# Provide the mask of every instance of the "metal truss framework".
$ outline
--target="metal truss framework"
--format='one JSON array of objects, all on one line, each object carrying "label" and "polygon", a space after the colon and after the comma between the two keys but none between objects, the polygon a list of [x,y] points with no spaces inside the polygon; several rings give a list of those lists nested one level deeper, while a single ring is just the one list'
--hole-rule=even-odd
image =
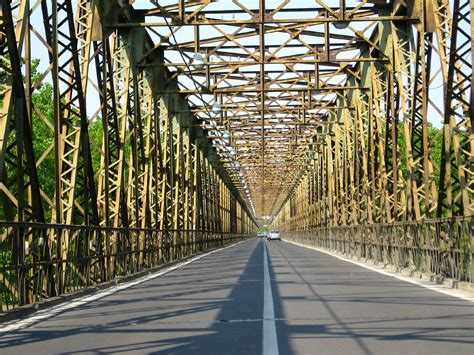
[{"label": "metal truss framework", "polygon": [[[72,289],[78,279],[85,285],[103,281],[190,254],[205,240],[215,241],[225,234],[247,234],[254,230],[256,217],[273,219],[272,225],[285,231],[310,230],[346,225],[369,225],[473,215],[474,165],[472,58],[473,7],[469,0],[358,0],[317,0],[304,7],[287,0],[215,2],[208,0],[184,1],[26,0],[2,0],[0,37],[3,103],[0,112],[0,185],[3,219],[21,223],[2,230],[2,249],[11,252],[16,268],[3,269],[2,283],[22,304]],[[43,112],[33,97],[48,83],[52,89],[53,112]],[[89,233],[79,228],[29,227],[25,222],[51,223],[99,228],[100,232]],[[41,46],[50,63],[34,73],[36,47]],[[158,231],[127,237],[109,229]],[[48,185],[44,175],[51,163],[55,170],[54,188]],[[442,132],[432,136],[429,122],[443,122]],[[99,138],[89,134],[95,121],[103,123]],[[469,221],[466,236],[459,234],[472,247],[473,226]],[[66,261],[74,258],[91,258],[85,266]],[[41,126],[44,130],[42,144],[35,138]],[[439,229],[432,238],[442,238]],[[146,252],[151,245],[156,254]]]},{"label": "metal truss framework", "polygon": [[[338,122],[329,129],[333,133],[324,137],[324,143],[311,157],[273,222],[293,239],[354,254],[400,265],[413,265],[423,271],[431,271],[464,280],[473,280],[474,228],[474,182],[473,81],[473,41],[474,25],[471,21],[474,11],[472,1],[433,0],[429,1],[415,1],[406,9],[401,2],[394,1],[390,9],[391,14],[404,14],[418,17],[418,21],[412,25],[402,21],[380,21],[371,38],[374,47],[360,53],[362,58],[373,58],[375,53],[390,59],[386,62],[364,62],[357,65],[347,77],[347,83],[367,90],[348,89],[341,92],[333,104],[341,106],[350,102],[354,107],[341,108],[337,113],[330,113],[330,121]],[[435,121],[437,116],[443,124],[442,130],[436,135],[431,134],[429,123]],[[419,251],[423,262],[415,263],[415,251]],[[379,250],[379,254],[370,256],[366,248]],[[344,229],[337,226],[356,226]]]},{"label": "metal truss framework", "polygon": [[[208,141],[208,133],[198,125],[183,96],[178,94],[177,81],[164,66],[138,67],[139,59],[154,46],[145,29],[108,28],[109,18],[130,23],[132,13],[114,1],[1,1],[0,53],[2,82],[2,104],[0,112],[0,150],[1,246],[0,279],[1,309],[29,303],[139,271],[226,243],[250,233],[256,228],[253,218]],[[45,86],[51,88],[50,104],[43,107],[35,97]],[[35,72],[34,59],[42,50],[49,58],[40,72]],[[163,63],[163,55],[156,53],[148,57],[149,63]],[[99,138],[91,136],[91,127],[99,124]],[[87,112],[86,102],[96,104],[92,115]]]}]

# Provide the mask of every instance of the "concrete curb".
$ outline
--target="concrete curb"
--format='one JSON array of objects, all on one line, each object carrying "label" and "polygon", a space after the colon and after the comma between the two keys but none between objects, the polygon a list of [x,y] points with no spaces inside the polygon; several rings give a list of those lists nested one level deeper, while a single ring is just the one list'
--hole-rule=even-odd
[{"label": "concrete curb", "polygon": [[323,248],[318,248],[321,250],[328,251],[335,254],[342,256],[348,259],[355,260],[365,263],[365,264],[379,268],[389,272],[400,274],[403,276],[418,279],[438,285],[443,285],[452,289],[457,289],[462,290],[468,292],[472,292],[474,298],[474,285],[470,283],[456,280],[438,275],[435,274],[418,271],[408,268],[397,267],[397,266],[390,264],[383,264],[375,261],[371,259],[367,259],[358,257],[351,254],[340,253],[336,251]]},{"label": "concrete curb", "polygon": [[358,264],[371,270],[395,277],[404,281],[410,282],[433,290],[469,301],[474,303],[474,285],[467,282],[463,282],[428,273],[424,273],[407,268],[403,268],[388,264],[383,264],[370,259],[362,258],[347,254],[341,253],[331,249],[316,247],[289,240],[281,239],[285,242],[309,249],[316,250],[352,263]]}]

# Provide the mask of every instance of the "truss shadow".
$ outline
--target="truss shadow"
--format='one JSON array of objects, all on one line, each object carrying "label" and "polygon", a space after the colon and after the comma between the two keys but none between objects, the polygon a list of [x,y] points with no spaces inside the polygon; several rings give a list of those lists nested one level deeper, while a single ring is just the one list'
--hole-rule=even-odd
[{"label": "truss shadow", "polygon": [[[277,330],[280,353],[285,354],[297,353],[302,350],[326,353],[347,353],[366,354],[389,353],[427,353],[438,354],[443,353],[470,354],[474,343],[474,314],[472,305],[467,302],[448,298],[443,295],[432,294],[430,298],[425,297],[427,290],[414,285],[402,283],[396,280],[384,280],[384,277],[349,264],[333,263],[338,265],[335,269],[337,280],[325,281],[326,277],[320,277],[319,270],[325,275],[330,276],[328,270],[334,266],[330,257],[320,253],[315,253],[312,271],[300,267],[299,254],[303,253],[290,246],[283,251],[281,244],[272,250],[269,266],[272,280],[292,274],[299,279],[298,287],[305,286],[308,294],[304,296],[289,296],[281,294],[280,287],[287,287],[293,282],[279,283],[272,282]],[[308,317],[293,318],[285,301],[295,303],[308,308]],[[353,278],[354,273],[358,275],[357,284],[359,289],[365,287],[369,290],[378,284],[381,288],[375,292],[351,293],[355,282]],[[364,316],[358,311],[351,317],[349,307],[359,308],[370,304],[374,309],[374,313],[367,312]],[[425,314],[409,312],[411,308],[422,307],[434,310]],[[321,316],[315,317],[311,315],[312,302],[317,302]],[[393,314],[385,308],[394,305],[401,314]],[[327,286],[339,287],[339,292],[328,292]],[[456,310],[456,314],[448,314],[451,308]],[[319,277],[315,276],[317,269]]]},{"label": "truss shadow", "polygon": [[[262,244],[250,242],[237,252],[217,254],[194,263],[199,267],[193,268],[192,264],[175,272],[64,313],[34,326],[0,337],[0,347],[2,353],[21,353],[35,349],[51,353],[58,353],[58,349],[70,354],[87,352],[97,354],[130,351],[143,353],[192,354],[206,354],[221,353],[225,349],[225,353],[246,354],[261,353],[262,314],[263,304],[263,282],[253,282],[263,279]],[[191,291],[187,282],[197,277],[203,282],[200,287],[194,283]],[[203,281],[214,280],[213,286]]]}]

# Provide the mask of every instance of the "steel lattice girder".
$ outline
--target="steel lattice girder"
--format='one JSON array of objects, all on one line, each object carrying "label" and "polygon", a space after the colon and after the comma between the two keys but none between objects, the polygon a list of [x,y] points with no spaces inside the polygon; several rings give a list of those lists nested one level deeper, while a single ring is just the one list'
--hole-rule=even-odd
[{"label": "steel lattice girder", "polygon": [[[468,1],[420,1],[406,5],[400,1],[382,2],[316,1],[313,7],[299,7],[288,1],[273,2],[271,9],[265,1],[246,4],[236,1],[230,7],[205,1],[195,3],[171,2],[164,6],[155,1],[138,9],[140,21],[129,23],[116,23],[118,27],[146,28],[159,36],[155,49],[165,52],[165,66],[172,69],[180,81],[180,89],[195,105],[193,110],[203,121],[204,126],[213,131],[214,144],[243,192],[248,188],[259,216],[273,215],[279,210],[317,155],[324,157],[318,169],[325,169],[326,198],[325,210],[331,217],[324,223],[339,224],[423,219],[436,216],[472,214],[473,168],[471,163],[473,152],[471,119],[472,73],[471,7]],[[429,125],[437,116],[444,122],[444,140],[441,157],[434,157],[432,149],[439,137],[429,137]],[[436,90],[435,82],[445,89],[444,108],[430,96],[430,88]],[[205,59],[199,68],[185,54],[201,53]],[[222,113],[216,116],[209,112],[214,101],[221,103]],[[207,101],[202,98],[207,93],[214,97]],[[143,66],[152,66],[144,57]]]},{"label": "steel lattice girder", "polygon": [[[142,227],[169,230],[199,229],[201,241],[212,240],[220,232],[248,232],[253,229],[252,215],[276,217],[273,224],[285,229],[401,221],[418,221],[432,217],[472,215],[474,206],[472,55],[472,6],[468,0],[418,0],[406,5],[404,1],[317,1],[305,8],[287,1],[233,2],[227,5],[208,1],[141,1],[130,5],[120,1],[82,0],[2,1],[0,34],[2,89],[0,132],[0,183],[3,217],[8,220],[125,227]],[[113,254],[136,249],[132,262],[120,266],[113,257],[84,271],[59,267],[45,294],[67,290],[68,272],[85,279],[106,280],[123,271],[152,262],[143,251],[149,241],[145,237],[118,242],[116,234],[86,239],[88,252]],[[83,240],[81,234],[70,229],[45,234],[43,259],[66,258],[71,246]],[[170,260],[186,255],[190,234],[168,232],[159,238],[161,260]],[[17,235],[2,234],[2,241],[11,239],[16,263],[21,265],[25,256],[23,241],[34,242],[39,236],[26,231]],[[52,113],[32,99],[48,83],[52,90]],[[28,281],[35,275],[20,275],[16,291],[24,303],[29,302]],[[429,123],[441,119],[444,128],[438,136],[430,136]],[[49,59],[36,74],[33,69],[36,54]],[[52,163],[55,169],[54,186],[47,185],[45,175]],[[100,138],[90,136],[95,121],[102,123]],[[197,52],[203,55],[202,63],[192,58]],[[216,102],[222,106],[218,113],[212,112]],[[34,138],[41,131],[44,145]],[[437,151],[437,140],[442,139],[442,147]]]},{"label": "steel lattice girder", "polygon": [[[254,218],[221,163],[204,130],[199,125],[183,95],[178,95],[176,77],[164,66],[139,68],[138,59],[153,48],[153,42],[145,29],[111,29],[109,19],[130,22],[132,14],[128,8],[112,1],[78,0],[11,1],[2,0],[0,31],[1,102],[0,119],[0,174],[1,222],[52,222],[56,225],[14,224],[0,227],[2,250],[12,255],[12,265],[25,265],[18,272],[3,265],[0,275],[2,290],[9,290],[13,303],[24,304],[135,272],[215,246],[229,236],[250,234],[255,228]],[[153,54],[148,63],[163,63],[163,56]],[[37,67],[36,57],[41,57],[41,64]]]},{"label": "steel lattice girder", "polygon": [[[247,196],[249,205],[255,206],[257,215],[271,215],[276,213],[305,164],[306,158],[326,143],[324,137],[339,120],[330,120],[331,114],[341,109],[332,105],[336,97],[347,96],[347,91],[368,91],[370,86],[349,82],[348,77],[356,75],[360,66],[366,63],[390,64],[390,56],[380,50],[380,43],[373,39],[374,28],[385,22],[404,21],[408,23],[419,23],[419,14],[393,10],[391,5],[374,5],[368,0],[349,7],[344,0],[334,7],[331,1],[316,1],[312,7],[292,6],[289,1],[275,1],[270,9],[264,0],[248,5],[235,0],[232,4],[214,4],[210,1],[186,2],[167,2],[165,6],[157,0],[138,4],[134,10],[136,21],[130,22],[117,21],[110,26],[118,28],[146,28],[155,42],[154,49],[142,57],[138,66],[145,67],[164,66],[171,69],[178,78],[180,92],[187,95],[193,105],[192,109],[211,133],[215,145],[228,170],[243,196]],[[165,53],[165,63],[150,63],[147,58],[155,52]],[[205,58],[199,67],[192,64],[193,53],[199,53]],[[219,115],[212,114],[212,108],[216,101],[220,103],[222,111]],[[344,101],[340,106],[344,107],[352,104]],[[361,56],[362,50],[372,54]],[[280,193],[274,194],[277,186]]]},{"label": "steel lattice girder", "polygon": [[[305,211],[311,211],[296,227],[378,223],[398,221],[420,221],[427,218],[450,216],[469,216],[473,214],[474,171],[472,163],[474,145],[472,125],[472,9],[468,1],[436,1],[431,3],[418,2],[412,10],[420,15],[420,21],[415,28],[405,23],[381,23],[374,39],[381,52],[391,57],[391,66],[374,63],[362,63],[355,75],[347,81],[369,87],[370,91],[349,90],[336,102],[357,102],[355,109],[340,109],[338,115],[343,124],[332,127],[334,138],[328,138],[320,157],[313,162],[302,183],[294,185],[293,195],[287,205],[294,203]],[[429,123],[437,115],[445,125],[437,136],[429,136]],[[283,207],[278,218],[280,225],[282,219],[290,224],[289,207]],[[443,87],[444,97],[433,98],[430,93],[438,88]],[[442,141],[441,151],[436,151],[436,144]],[[322,176],[318,171],[323,169],[328,175]],[[401,169],[404,160],[407,171]],[[293,198],[300,202],[290,202]]]}]

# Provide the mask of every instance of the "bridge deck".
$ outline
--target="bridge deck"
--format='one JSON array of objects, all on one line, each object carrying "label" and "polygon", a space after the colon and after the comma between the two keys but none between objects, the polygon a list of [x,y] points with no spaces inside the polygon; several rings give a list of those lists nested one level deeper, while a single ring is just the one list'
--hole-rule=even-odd
[{"label": "bridge deck", "polygon": [[40,322],[29,327],[0,336],[0,352],[4,354],[37,353],[100,353],[105,352],[235,354],[258,354],[272,347],[272,327],[263,327],[264,303],[273,301],[275,319],[268,322],[275,325],[279,353],[358,354],[385,353],[450,354],[472,354],[474,342],[474,308],[472,303],[441,294],[340,260],[328,255],[282,242],[267,242],[268,267],[271,284],[271,295],[264,298],[265,263],[264,258],[265,242],[252,240],[231,248],[215,253],[163,276],[129,288]]}]

